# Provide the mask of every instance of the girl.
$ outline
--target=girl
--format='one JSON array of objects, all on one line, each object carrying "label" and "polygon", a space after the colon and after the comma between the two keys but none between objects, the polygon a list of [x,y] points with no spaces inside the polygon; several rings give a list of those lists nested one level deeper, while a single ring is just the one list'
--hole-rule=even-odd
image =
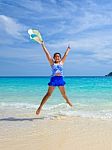
[{"label": "girl", "polygon": [[63,65],[70,50],[70,46],[69,45],[63,57],[61,59],[61,54],[59,53],[55,53],[53,57],[53,59],[51,56],[45,45],[45,42],[44,44],[43,40],[41,44],[44,51],[49,62],[52,69],[52,75],[49,83],[47,84],[49,85],[47,93],[46,93],[41,102],[39,107],[36,111],[36,113],[38,116],[43,106],[48,99],[50,97],[56,86],[58,86],[59,89],[62,95],[66,101],[72,108],[73,105],[72,104],[66,95],[65,89],[64,87],[65,83],[63,79]]}]

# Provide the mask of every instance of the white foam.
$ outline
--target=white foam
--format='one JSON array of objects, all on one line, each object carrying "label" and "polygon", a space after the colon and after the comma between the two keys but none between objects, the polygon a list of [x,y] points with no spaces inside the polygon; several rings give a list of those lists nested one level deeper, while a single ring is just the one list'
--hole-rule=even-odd
[{"label": "white foam", "polygon": [[[60,103],[62,104],[50,105],[46,104],[43,108],[42,111],[44,116],[49,118],[61,116],[77,116],[89,118],[93,118],[108,119],[112,119],[112,110],[106,108],[106,110],[104,109],[99,109],[101,110],[96,109],[95,111],[95,107],[88,105],[84,104],[78,104],[80,103],[75,104],[74,108],[71,108],[68,104],[64,103]],[[7,109],[7,110],[11,108],[12,110],[12,108],[23,110],[23,109],[26,110],[33,110],[37,109],[39,105],[27,103],[14,103],[8,102],[10,103],[1,102],[0,104],[0,108]]]},{"label": "white foam", "polygon": [[39,106],[37,105],[36,105],[28,103],[21,103],[9,102],[10,103],[1,102],[0,105],[0,107],[9,107],[22,108],[27,108],[25,109],[33,108],[37,108]]}]

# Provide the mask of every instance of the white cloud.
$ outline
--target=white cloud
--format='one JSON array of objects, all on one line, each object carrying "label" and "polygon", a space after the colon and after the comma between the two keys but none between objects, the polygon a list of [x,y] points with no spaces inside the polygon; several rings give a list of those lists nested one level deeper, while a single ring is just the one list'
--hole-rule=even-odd
[{"label": "white cloud", "polygon": [[[53,41],[53,42],[48,44],[48,46],[52,49],[58,49],[63,52],[66,50],[67,45],[70,43],[71,47],[71,51],[76,57],[79,61],[83,59],[81,58],[84,57],[85,61],[90,59],[94,61],[98,61],[98,63],[104,61],[110,62],[112,58],[112,43],[111,45],[112,39],[112,31],[110,30],[104,30],[102,31],[97,31],[91,32],[84,34],[83,34],[81,38],[79,37],[80,38],[75,37],[73,40],[73,36],[71,40],[69,40],[63,39],[56,42],[57,41]],[[65,50],[64,49],[65,46]]]},{"label": "white cloud", "polygon": [[[112,9],[109,9],[109,5],[105,4],[108,6],[106,8],[102,5],[99,4],[93,0],[86,0],[82,3],[83,2],[78,2],[66,0],[61,2],[59,2],[55,0],[51,0],[48,2],[43,2],[41,1],[35,2],[34,8],[32,7],[32,18],[31,16],[32,21],[36,22],[34,25],[36,24],[37,28],[39,26],[42,31],[48,36],[55,36],[55,34],[70,34],[70,36],[76,35],[88,30],[93,30],[97,28],[100,28],[107,25],[112,25]],[[25,5],[30,12],[31,6],[33,6],[33,2],[32,5],[28,2],[26,6]]]},{"label": "white cloud", "polygon": [[105,6],[96,3],[92,0],[87,0],[89,1],[85,1],[84,5],[80,5],[80,7],[77,7],[77,12],[80,12],[76,14],[78,15],[75,14],[75,12],[72,16],[71,22],[70,20],[69,22],[70,24],[69,25],[66,29],[67,33],[69,34],[73,34],[80,33],[84,31],[91,30],[92,28],[92,30],[99,27],[100,28],[106,25],[112,25],[112,9],[108,9],[109,5],[108,7],[103,7]]},{"label": "white cloud", "polygon": [[25,31],[26,27],[23,25],[19,23],[14,19],[10,17],[4,15],[0,15],[0,30],[4,31],[13,37],[17,39],[19,39],[23,40],[24,38],[22,32]]}]

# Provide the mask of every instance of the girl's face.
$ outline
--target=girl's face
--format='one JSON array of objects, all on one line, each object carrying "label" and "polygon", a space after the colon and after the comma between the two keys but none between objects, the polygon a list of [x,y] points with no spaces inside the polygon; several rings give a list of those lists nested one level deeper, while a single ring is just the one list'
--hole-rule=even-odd
[{"label": "girl's face", "polygon": [[54,59],[56,63],[60,62],[61,59],[59,54],[56,54],[54,58]]}]

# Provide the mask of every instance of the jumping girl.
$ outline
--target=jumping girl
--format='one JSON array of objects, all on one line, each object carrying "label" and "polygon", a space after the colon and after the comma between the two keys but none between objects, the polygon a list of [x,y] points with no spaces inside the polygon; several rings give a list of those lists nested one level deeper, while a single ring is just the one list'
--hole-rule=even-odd
[{"label": "jumping girl", "polygon": [[49,83],[47,84],[49,85],[47,93],[46,93],[41,102],[40,105],[36,111],[36,113],[38,116],[43,106],[48,99],[50,97],[54,90],[57,85],[62,95],[66,101],[71,107],[73,106],[69,99],[68,98],[65,91],[64,84],[65,86],[65,81],[63,79],[63,65],[70,50],[70,46],[69,45],[63,57],[61,59],[61,54],[59,53],[55,53],[53,57],[53,59],[51,56],[45,45],[46,44],[42,41],[41,45],[44,51],[49,62],[52,69],[52,75]]}]

